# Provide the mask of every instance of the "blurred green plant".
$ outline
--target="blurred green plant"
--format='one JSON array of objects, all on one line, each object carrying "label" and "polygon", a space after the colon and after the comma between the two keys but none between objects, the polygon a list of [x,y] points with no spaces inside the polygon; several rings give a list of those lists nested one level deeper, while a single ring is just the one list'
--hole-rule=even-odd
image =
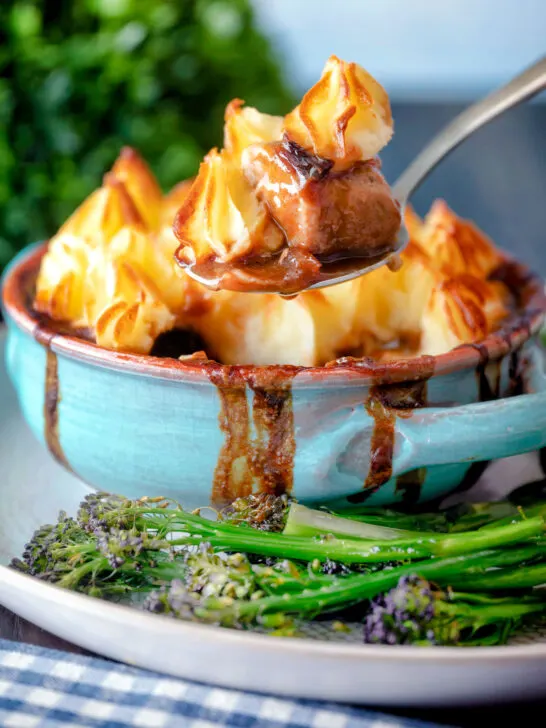
[{"label": "blurred green plant", "polygon": [[201,157],[210,147],[220,143],[224,106],[236,96],[268,113],[285,113],[293,102],[270,45],[257,26],[248,0],[4,0],[0,4],[0,270],[14,253],[26,243],[50,236],[73,209],[96,187],[124,144],[135,146],[150,163],[165,189],[196,172]]}]

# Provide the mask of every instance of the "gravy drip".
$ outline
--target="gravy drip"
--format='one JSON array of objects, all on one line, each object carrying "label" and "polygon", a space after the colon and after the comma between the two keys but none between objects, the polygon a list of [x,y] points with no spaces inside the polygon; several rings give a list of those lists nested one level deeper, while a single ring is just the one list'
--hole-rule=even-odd
[{"label": "gravy drip", "polygon": [[[224,434],[224,441],[214,474],[212,501],[214,505],[224,505],[239,497],[255,492],[261,492],[277,495],[291,492],[293,484],[293,468],[296,446],[295,441],[291,381],[297,370],[286,369],[281,377],[276,377],[268,381],[259,381],[251,372],[234,369],[227,377],[222,367],[209,363],[207,370],[210,381],[216,386],[220,400],[219,426]],[[252,394],[250,408],[248,395],[249,389]]]},{"label": "gravy drip", "polygon": [[[434,357],[421,357],[420,363],[419,381],[400,384],[378,384],[371,387],[365,406],[368,413],[374,421],[370,445],[370,466],[362,491],[347,498],[350,503],[362,503],[392,478],[393,461],[395,442],[396,418],[410,418],[414,410],[427,406],[427,382],[434,372]],[[407,494],[404,500],[418,501],[425,473],[420,470],[398,476],[396,486],[397,491],[402,490]]]},{"label": "gravy drip", "polygon": [[61,398],[60,395],[58,375],[58,362],[56,354],[47,345],[46,352],[45,395],[44,404],[44,436],[48,448],[57,461],[68,469],[71,469],[61,445],[59,435],[59,417],[58,406]]}]

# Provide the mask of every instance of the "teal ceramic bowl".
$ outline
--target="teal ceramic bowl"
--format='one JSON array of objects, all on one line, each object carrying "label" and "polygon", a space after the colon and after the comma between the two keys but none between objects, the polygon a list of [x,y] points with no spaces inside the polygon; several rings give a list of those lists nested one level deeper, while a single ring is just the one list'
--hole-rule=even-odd
[{"label": "teal ceramic bowl", "polygon": [[288,492],[305,504],[384,505],[405,501],[413,504],[443,497],[468,480],[471,464],[540,448],[546,445],[546,380],[537,337],[546,309],[542,282],[515,262],[506,264],[505,277],[517,295],[518,309],[502,329],[478,344],[462,346],[444,355],[377,364],[370,360],[344,359],[322,368],[227,366],[196,358],[184,360],[122,354],[102,349],[90,342],[55,330],[33,313],[29,305],[38,266],[45,249],[43,245],[25,250],[10,266],[3,283],[3,309],[8,328],[7,364],[24,416],[36,436],[63,465],[93,487],[129,496],[172,496],[189,508],[210,504],[219,505],[251,491]]}]

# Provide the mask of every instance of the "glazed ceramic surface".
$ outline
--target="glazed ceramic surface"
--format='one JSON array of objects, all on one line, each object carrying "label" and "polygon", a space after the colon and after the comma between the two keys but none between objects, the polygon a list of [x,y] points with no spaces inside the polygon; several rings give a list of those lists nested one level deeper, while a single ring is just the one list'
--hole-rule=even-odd
[{"label": "glazed ceramic surface", "polygon": [[[6,362],[24,417],[35,435],[71,473],[94,487],[134,497],[146,494],[172,496],[189,508],[226,501],[251,490],[288,491],[305,504],[366,502],[371,505],[424,501],[441,497],[460,484],[472,463],[532,450],[546,445],[546,384],[542,358],[534,336],[541,325],[546,305],[541,284],[527,274],[521,285],[525,294],[522,315],[508,328],[477,346],[466,346],[444,355],[374,366],[368,361],[346,361],[331,367],[301,369],[294,367],[225,367],[209,361],[162,359],[109,352],[83,340],[53,332],[30,315],[26,305],[43,248],[32,247],[13,262],[4,284],[4,309],[9,331]],[[517,384],[527,393],[507,398]]]},{"label": "glazed ceramic surface", "polygon": [[[179,622],[65,591],[5,568],[13,556],[21,553],[25,543],[36,528],[54,519],[61,508],[73,515],[89,488],[54,461],[31,433],[21,413],[16,395],[0,362],[0,586],[0,603],[54,634],[100,654],[138,666],[216,685],[273,694],[385,706],[447,706],[529,699],[546,696],[546,646],[537,634],[514,646],[495,648],[448,648],[374,647],[345,641],[325,642],[323,633],[317,632],[312,640],[264,637],[256,634]],[[534,471],[528,473],[528,482],[538,477]],[[0,356],[3,348],[3,338],[0,326]],[[514,462],[520,472],[523,466]]]}]

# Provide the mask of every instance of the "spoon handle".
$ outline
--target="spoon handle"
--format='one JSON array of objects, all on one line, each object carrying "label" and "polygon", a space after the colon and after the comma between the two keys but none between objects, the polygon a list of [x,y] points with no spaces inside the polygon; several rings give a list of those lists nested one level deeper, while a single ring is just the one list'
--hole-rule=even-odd
[{"label": "spoon handle", "polygon": [[411,194],[442,159],[475,131],[505,111],[534,96],[546,88],[546,55],[506,84],[462,112],[429,143],[402,174],[393,186],[394,195],[403,205]]}]

